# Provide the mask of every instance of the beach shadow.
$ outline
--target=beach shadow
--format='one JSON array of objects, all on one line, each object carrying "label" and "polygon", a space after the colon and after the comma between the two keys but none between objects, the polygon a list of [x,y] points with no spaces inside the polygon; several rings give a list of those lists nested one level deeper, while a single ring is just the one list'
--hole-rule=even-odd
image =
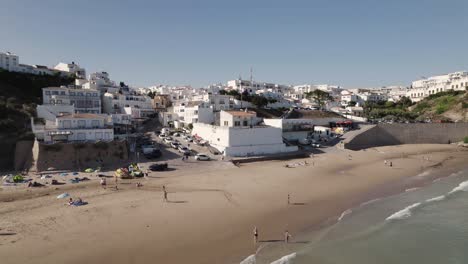
[{"label": "beach shadow", "polygon": [[284,242],[284,240],[276,239],[277,240],[273,239],[271,240],[259,240],[259,242],[266,242],[270,243],[277,242]]},{"label": "beach shadow", "polygon": [[310,242],[308,241],[293,241],[291,242],[290,240],[289,244],[307,244]]},{"label": "beach shadow", "polygon": [[166,202],[171,203],[188,203],[188,201],[171,201],[169,200]]},{"label": "beach shadow", "polygon": [[291,205],[302,206],[302,205],[306,205],[306,203],[291,203]]},{"label": "beach shadow", "polygon": [[10,232],[3,232],[5,233],[0,233],[0,236],[9,236],[16,235],[16,233]]},{"label": "beach shadow", "polygon": [[57,183],[50,184],[55,186],[56,185],[64,185],[67,183],[61,182],[57,182]]}]

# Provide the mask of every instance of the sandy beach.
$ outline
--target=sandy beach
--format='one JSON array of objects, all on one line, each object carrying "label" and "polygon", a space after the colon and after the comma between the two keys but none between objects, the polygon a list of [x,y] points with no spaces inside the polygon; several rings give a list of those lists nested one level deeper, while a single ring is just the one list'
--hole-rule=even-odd
[{"label": "sandy beach", "polygon": [[[467,166],[468,149],[450,145],[402,145],[376,148],[359,151],[338,150],[299,160],[258,162],[246,164],[237,167],[226,161],[217,161],[185,163],[173,171],[150,173],[150,177],[139,180],[123,180],[119,182],[119,190],[113,190],[113,179],[108,179],[109,187],[102,189],[96,176],[86,183],[32,189],[2,187],[0,194],[0,257],[3,263],[239,263],[265,243],[279,243],[287,229],[293,236],[306,229],[317,228],[336,221],[344,210],[368,201],[433,182],[435,176],[442,177]],[[78,207],[65,206],[66,200],[55,197],[64,192],[68,192],[75,198],[80,197],[89,204]],[[255,225],[259,230],[259,243],[254,245],[252,232]],[[167,187],[169,202],[163,202],[162,184]],[[392,163],[392,167],[384,164],[384,159]],[[139,188],[134,185],[138,181],[144,185]],[[291,204],[287,204],[288,193],[291,197]]]}]

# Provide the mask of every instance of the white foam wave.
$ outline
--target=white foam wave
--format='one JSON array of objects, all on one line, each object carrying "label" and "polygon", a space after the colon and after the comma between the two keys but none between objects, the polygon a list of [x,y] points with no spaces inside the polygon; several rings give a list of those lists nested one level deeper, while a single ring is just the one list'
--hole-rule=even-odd
[{"label": "white foam wave", "polygon": [[405,192],[409,192],[414,191],[420,189],[420,187],[416,187],[414,188],[410,188],[405,190]]},{"label": "white foam wave", "polygon": [[438,196],[433,198],[428,199],[425,201],[426,203],[440,201],[444,200],[446,197],[445,195],[440,195],[442,196]]},{"label": "white foam wave", "polygon": [[461,191],[468,191],[468,181],[465,181],[461,183],[451,191],[448,193],[450,194]]},{"label": "white foam wave", "polygon": [[382,199],[383,198],[379,198],[375,199],[365,202],[360,205],[361,207],[364,206],[365,206],[378,201]]},{"label": "white foam wave", "polygon": [[275,261],[271,262],[271,264],[290,264],[294,262],[292,262],[296,257],[296,253],[292,253],[292,254],[284,256],[281,258]]},{"label": "white foam wave", "polygon": [[343,212],[342,213],[338,219],[338,221],[340,221],[347,215],[351,214],[352,212],[352,210],[350,209],[348,209]]},{"label": "white foam wave", "polygon": [[247,257],[247,258],[240,262],[240,264],[256,264],[256,255],[254,254]]},{"label": "white foam wave", "polygon": [[404,219],[410,217],[412,213],[411,210],[421,205],[421,203],[415,203],[397,212],[386,218],[386,220],[395,220]]}]

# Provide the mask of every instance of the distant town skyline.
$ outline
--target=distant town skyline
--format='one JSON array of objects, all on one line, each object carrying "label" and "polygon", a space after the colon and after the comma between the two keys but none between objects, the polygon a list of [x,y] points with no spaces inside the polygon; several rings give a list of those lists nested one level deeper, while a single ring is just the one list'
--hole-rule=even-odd
[{"label": "distant town skyline", "polygon": [[59,62],[76,62],[90,73],[97,71],[108,71],[112,80],[122,81],[137,87],[159,84],[204,86],[241,77],[248,79],[250,75],[250,67],[254,68],[254,80],[287,84],[337,84],[348,88],[361,87],[375,87],[395,85],[409,86],[411,82],[425,76],[430,76],[468,69],[467,36],[462,30],[468,26],[468,2],[460,0],[438,1],[363,1],[296,1],[292,2],[272,1],[241,1],[222,3],[218,1],[172,1],[168,3],[161,1],[134,1],[127,3],[120,1],[82,1],[79,5],[64,1],[49,0],[41,1],[27,0],[23,1],[3,0],[0,12],[0,31],[3,35],[0,50],[13,52],[20,56],[20,63],[53,66]]}]

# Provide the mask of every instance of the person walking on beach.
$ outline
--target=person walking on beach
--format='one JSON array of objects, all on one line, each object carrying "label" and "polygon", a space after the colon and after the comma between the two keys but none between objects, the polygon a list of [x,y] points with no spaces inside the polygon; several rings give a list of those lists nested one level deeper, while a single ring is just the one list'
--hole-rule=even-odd
[{"label": "person walking on beach", "polygon": [[285,243],[289,243],[289,240],[291,236],[289,232],[288,231],[287,229],[284,234],[284,241]]},{"label": "person walking on beach", "polygon": [[163,192],[163,196],[164,202],[167,202],[168,201],[167,197],[167,193],[165,185],[162,186]]},{"label": "person walking on beach", "polygon": [[391,160],[389,166],[392,167],[393,166],[393,162],[392,164]]},{"label": "person walking on beach", "polygon": [[384,165],[387,165],[387,160],[384,160]]},{"label": "person walking on beach", "polygon": [[290,203],[290,195],[288,192],[287,201],[288,206]]},{"label": "person walking on beach", "polygon": [[105,178],[101,178],[100,182],[100,186],[101,185],[103,189],[106,189],[106,179]]},{"label": "person walking on beach", "polygon": [[258,237],[259,233],[258,235],[258,230],[256,226],[255,226],[253,231],[254,239],[254,244],[258,243]]}]

